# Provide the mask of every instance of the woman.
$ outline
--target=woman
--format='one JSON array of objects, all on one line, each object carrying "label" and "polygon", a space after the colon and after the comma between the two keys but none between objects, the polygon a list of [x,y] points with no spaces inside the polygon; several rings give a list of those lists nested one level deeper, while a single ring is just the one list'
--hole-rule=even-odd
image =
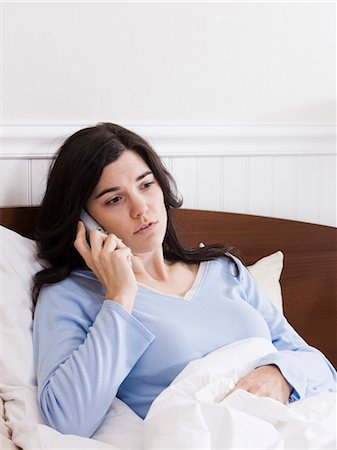
[{"label": "woman", "polygon": [[[224,247],[216,245],[186,250],[177,239],[172,222],[171,210],[181,205],[174,181],[146,141],[130,131],[111,123],[102,123],[78,132],[66,140],[60,149],[50,172],[45,196],[41,207],[36,236],[42,257],[51,265],[35,276],[34,295],[36,303],[34,326],[34,345],[40,407],[47,422],[61,432],[91,436],[102,422],[116,395],[144,419],[152,402],[189,362],[236,340],[259,336],[271,340],[279,351],[268,355],[258,361],[255,369],[237,383],[236,388],[245,389],[254,394],[271,397],[284,403],[312,395],[320,390],[335,389],[335,369],[319,351],[307,345],[256,287],[245,266]],[[87,241],[85,226],[79,219],[84,208],[107,232],[91,231]]]}]

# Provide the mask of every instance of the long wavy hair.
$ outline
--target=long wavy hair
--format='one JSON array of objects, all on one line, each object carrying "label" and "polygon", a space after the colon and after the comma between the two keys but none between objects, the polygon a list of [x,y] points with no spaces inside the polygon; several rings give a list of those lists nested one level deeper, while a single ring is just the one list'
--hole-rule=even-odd
[{"label": "long wavy hair", "polygon": [[231,257],[227,254],[232,249],[220,244],[208,245],[202,248],[187,248],[182,245],[177,237],[173,223],[172,208],[179,208],[182,204],[182,199],[178,192],[175,181],[162,162],[158,155],[144,139],[133,132],[115,124],[109,123],[100,123],[95,126],[85,128],[76,132],[66,140],[57,152],[49,171],[46,191],[39,211],[35,233],[35,237],[38,247],[38,256],[47,261],[48,267],[35,274],[33,286],[33,302],[35,307],[41,287],[45,284],[55,283],[64,279],[76,268],[86,268],[85,262],[73,246],[76,234],[77,225],[81,212],[95,188],[105,167],[119,158],[125,150],[134,151],[142,158],[152,171],[163,192],[165,206],[167,213],[167,228],[163,243],[164,259],[171,261],[182,261],[189,264],[215,259],[221,256]]}]

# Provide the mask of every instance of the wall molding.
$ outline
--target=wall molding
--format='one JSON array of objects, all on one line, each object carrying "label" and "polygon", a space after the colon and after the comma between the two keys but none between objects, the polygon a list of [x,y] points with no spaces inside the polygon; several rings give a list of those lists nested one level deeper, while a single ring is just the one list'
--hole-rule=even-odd
[{"label": "wall molding", "polygon": [[[336,155],[336,124],[257,124],[193,125],[146,125],[122,124],[127,128],[131,129],[145,138],[162,157],[204,157],[227,156],[300,155]],[[86,124],[55,124],[53,125],[4,125],[0,126],[1,140],[0,159],[50,159],[55,152],[66,138],[76,131],[89,125]]]}]

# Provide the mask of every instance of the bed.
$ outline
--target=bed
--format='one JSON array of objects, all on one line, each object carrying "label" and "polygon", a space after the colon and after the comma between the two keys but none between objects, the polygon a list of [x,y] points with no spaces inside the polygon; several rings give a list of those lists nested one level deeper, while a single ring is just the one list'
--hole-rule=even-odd
[{"label": "bed", "polygon": [[[247,447],[239,439],[243,432],[233,433],[230,441],[215,441],[208,430],[194,422],[196,439],[185,438],[177,410],[171,416],[171,429],[159,429],[159,417],[167,417],[167,410],[158,402],[156,418],[153,414],[145,422],[147,428],[143,429],[143,422],[124,405],[117,402],[110,410],[110,419],[93,439],[61,434],[47,426],[41,417],[36,404],[36,389],[31,342],[32,308],[29,296],[31,277],[44,264],[36,256],[33,230],[38,207],[0,208],[1,218],[1,346],[0,392],[2,403],[1,448],[11,449],[88,448],[102,449],[141,448],[151,449],[162,448],[239,448],[282,448],[335,448],[334,428],[336,396],[329,392],[315,405],[311,404],[304,405],[302,410],[282,410],[281,414],[295,414],[302,419],[300,430],[290,437],[290,428],[283,427],[283,434],[271,432],[271,442],[262,442],[261,433],[256,433],[262,419],[256,416],[245,432]],[[283,312],[288,320],[307,342],[322,351],[336,368],[337,364],[336,314],[337,272],[337,230],[331,227],[282,219],[222,212],[180,209],[173,212],[178,234],[186,245],[221,242],[230,245],[249,268],[259,285]],[[245,401],[245,408],[268,410],[276,405],[249,404],[253,399],[240,399]],[[183,436],[177,441],[159,440],[152,437],[154,432],[163,437],[165,433]],[[240,422],[242,431],[242,409],[239,416],[237,410],[230,420]],[[230,348],[226,354],[226,362],[233,358],[233,365],[238,363]],[[303,416],[313,428],[313,414],[317,421],[314,429],[305,429]],[[242,358],[253,353],[248,345],[241,353]],[[207,416],[210,421],[223,420],[223,416]],[[128,429],[122,428],[123,417],[128,418]],[[206,365],[202,362],[196,369],[204,370]],[[249,439],[249,427],[256,430]],[[176,393],[171,391],[166,394],[172,399]],[[310,411],[311,416],[306,416],[306,411]],[[260,436],[254,445],[253,440]],[[144,433],[145,441],[140,438]],[[222,357],[219,352],[216,357]]]}]

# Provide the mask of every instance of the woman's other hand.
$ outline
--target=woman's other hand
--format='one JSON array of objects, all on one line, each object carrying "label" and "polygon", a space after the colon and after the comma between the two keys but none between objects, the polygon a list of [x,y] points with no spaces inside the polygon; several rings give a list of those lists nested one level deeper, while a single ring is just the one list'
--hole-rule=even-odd
[{"label": "woman's other hand", "polygon": [[80,254],[88,267],[92,270],[103,285],[106,293],[106,299],[113,300],[122,305],[128,312],[132,311],[137,289],[136,279],[132,269],[131,258],[132,254],[130,249],[116,235],[112,234],[106,235],[97,230],[90,232],[90,247],[86,238],[86,230],[84,224],[80,221],[78,224],[77,234],[73,245]]},{"label": "woman's other hand", "polygon": [[288,383],[277,366],[275,365],[266,365],[257,368],[251,371],[237,383],[234,389],[230,393],[237,389],[243,389],[255,395],[269,397],[280,402],[285,404],[287,402],[292,390],[292,386]]}]

